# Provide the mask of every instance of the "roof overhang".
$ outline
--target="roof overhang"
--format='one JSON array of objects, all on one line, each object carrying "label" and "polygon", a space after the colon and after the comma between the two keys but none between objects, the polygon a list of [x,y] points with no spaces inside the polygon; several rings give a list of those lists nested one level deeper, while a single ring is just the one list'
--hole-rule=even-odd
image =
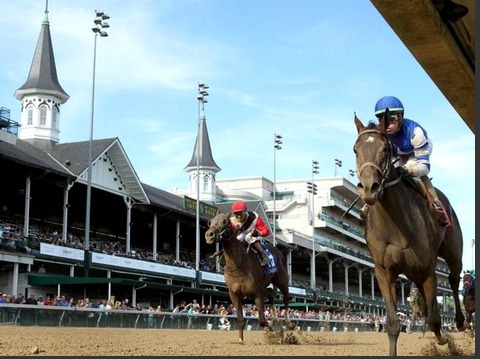
[{"label": "roof overhang", "polygon": [[467,14],[453,22],[441,17],[432,0],[416,0],[402,1],[400,6],[399,1],[371,0],[373,4],[450,103],[473,133],[475,132],[475,0],[455,0],[455,3],[466,6],[469,10]]}]

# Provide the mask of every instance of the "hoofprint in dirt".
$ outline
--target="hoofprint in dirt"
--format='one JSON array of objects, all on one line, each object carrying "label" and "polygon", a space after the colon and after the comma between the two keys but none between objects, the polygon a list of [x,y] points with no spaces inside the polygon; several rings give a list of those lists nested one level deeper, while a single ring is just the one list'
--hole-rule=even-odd
[{"label": "hoofprint in dirt", "polygon": [[[387,347],[388,339],[386,333],[364,332],[285,332],[283,337],[264,331],[245,331],[246,344],[239,344],[237,331],[201,330],[86,328],[2,326],[2,334],[0,338],[0,356],[220,356],[275,356],[279,357],[298,356],[387,356]],[[450,344],[439,346],[434,343],[434,335],[427,333],[423,338],[421,333],[406,334],[402,333],[399,338],[398,356],[475,356],[475,343],[473,338],[465,333],[449,333]]]}]

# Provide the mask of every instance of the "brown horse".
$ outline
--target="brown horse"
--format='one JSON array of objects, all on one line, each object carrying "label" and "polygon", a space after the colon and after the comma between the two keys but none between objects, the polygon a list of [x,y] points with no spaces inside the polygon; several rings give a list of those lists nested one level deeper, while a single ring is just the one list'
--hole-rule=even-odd
[{"label": "brown horse", "polygon": [[427,323],[430,330],[434,332],[438,344],[443,345],[449,341],[441,329],[441,321],[437,299],[437,281],[435,270],[438,255],[445,260],[449,268],[449,282],[455,304],[455,318],[457,330],[466,330],[465,318],[462,312],[458,292],[462,263],[463,243],[462,234],[457,216],[446,197],[441,191],[437,190],[440,199],[446,208],[452,224],[449,228],[439,224],[430,211],[428,202],[423,194],[402,178],[407,176],[395,168],[394,149],[386,133],[388,111],[378,125],[372,122],[366,128],[356,116],[354,120],[358,134],[354,147],[359,182],[357,186],[360,196],[369,207],[365,222],[365,238],[375,266],[375,275],[386,305],[386,329],[389,340],[389,356],[397,355],[397,343],[401,328],[399,319],[396,314],[397,300],[396,286],[399,275],[403,274],[416,285],[427,302]]},{"label": "brown horse", "polygon": [[[475,311],[475,278],[472,273],[468,272],[464,272],[463,279],[463,287],[462,291],[463,297],[463,302],[466,314],[466,321],[469,329],[472,329],[472,318]],[[473,329],[472,332],[473,335]]]},{"label": "brown horse", "polygon": [[412,309],[412,330],[415,331],[416,323],[417,319],[420,317],[424,319],[423,323],[422,330],[423,335],[425,335],[426,330],[427,306],[424,297],[420,293],[417,287],[412,287],[410,291],[409,300],[410,305]]},{"label": "brown horse", "polygon": [[244,339],[243,333],[245,325],[243,314],[243,302],[245,298],[254,299],[258,312],[258,320],[261,327],[267,327],[273,331],[270,324],[265,318],[264,307],[264,300],[268,299],[272,323],[278,323],[275,305],[273,288],[267,288],[271,283],[279,289],[282,295],[285,309],[285,322],[287,329],[291,330],[295,328],[295,324],[290,321],[289,314],[289,298],[288,275],[284,256],[276,247],[268,246],[268,250],[275,261],[277,270],[270,274],[264,274],[264,269],[260,264],[256,254],[251,250],[247,250],[246,244],[237,239],[238,230],[230,224],[229,214],[219,213],[209,221],[205,236],[207,244],[211,244],[221,241],[225,260],[224,275],[230,298],[236,310],[237,322],[239,333],[239,342],[243,343]]}]

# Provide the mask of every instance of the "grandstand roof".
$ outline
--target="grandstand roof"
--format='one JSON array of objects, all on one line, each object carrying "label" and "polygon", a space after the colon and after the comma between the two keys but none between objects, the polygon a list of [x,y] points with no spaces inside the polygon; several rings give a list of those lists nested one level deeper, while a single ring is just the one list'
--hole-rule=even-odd
[{"label": "grandstand roof", "polygon": [[[107,138],[92,141],[92,164],[102,166],[102,159],[109,166],[114,166],[116,172],[125,186],[123,190],[105,180],[103,175],[99,175],[96,179],[94,175],[96,172],[92,170],[92,185],[96,185],[117,194],[127,194],[140,202],[148,204],[150,201],[131,163],[118,138]],[[76,176],[80,182],[86,183],[87,179],[89,154],[89,141],[80,141],[82,142],[65,143],[55,145],[51,152],[52,156]]]},{"label": "grandstand roof", "polygon": [[16,144],[13,144],[8,142],[0,141],[0,157],[14,162],[43,170],[47,172],[52,172],[59,175],[67,177],[74,178],[74,175],[47,153],[38,149],[38,148],[29,143],[29,142],[17,139]]}]

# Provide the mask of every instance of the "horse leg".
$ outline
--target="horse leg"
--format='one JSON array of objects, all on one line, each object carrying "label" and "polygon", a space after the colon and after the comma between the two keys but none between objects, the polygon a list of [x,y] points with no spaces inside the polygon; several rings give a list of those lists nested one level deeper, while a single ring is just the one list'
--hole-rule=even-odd
[{"label": "horse leg", "polygon": [[412,314],[412,332],[415,332],[416,327],[416,323],[417,315],[415,311]]},{"label": "horse leg", "polygon": [[266,297],[270,306],[270,317],[273,324],[278,325],[279,320],[278,320],[274,298],[274,294],[272,288],[267,288],[266,291]]},{"label": "horse leg", "polygon": [[453,293],[455,309],[455,318],[456,326],[459,331],[465,331],[468,325],[468,324],[465,320],[465,318],[461,309],[461,305],[458,292],[459,284],[460,280],[459,278],[460,272],[456,276],[450,271],[449,279],[449,283]]},{"label": "horse leg", "polygon": [[386,329],[389,340],[389,356],[397,356],[397,343],[401,328],[399,319],[396,314],[396,278],[392,278],[392,274],[390,272],[379,266],[375,266],[375,275],[385,302],[386,310]]},{"label": "horse leg", "polygon": [[229,292],[232,303],[234,306],[236,310],[237,322],[239,337],[239,343],[243,344],[244,342],[244,331],[245,323],[243,315],[243,303],[242,298],[239,297],[231,292]]},{"label": "horse leg", "polygon": [[431,331],[435,334],[436,338],[437,344],[442,345],[446,344],[448,341],[447,337],[443,335],[441,327],[441,319],[437,299],[436,297],[437,293],[436,277],[434,275],[427,278],[423,285],[421,289],[421,293],[424,297],[427,305],[427,319],[428,325]]},{"label": "horse leg", "polygon": [[282,259],[281,254],[277,254],[276,260],[280,267],[280,271],[276,273],[272,279],[272,283],[278,288],[281,293],[283,298],[283,302],[285,310],[285,317],[284,319],[286,328],[289,330],[295,329],[296,325],[291,322],[289,315],[289,301],[290,299],[288,281],[288,273],[287,273],[285,261]]},{"label": "horse leg", "polygon": [[445,238],[439,250],[439,255],[443,257],[448,266],[450,274],[448,278],[450,286],[451,287],[454,300],[455,312],[455,318],[456,326],[459,331],[464,331],[467,326],[465,322],[465,318],[462,311],[458,291],[461,275],[462,268],[463,242],[461,230],[458,222],[458,218],[452,209],[450,216],[453,221],[453,226],[446,230]]},{"label": "horse leg", "polygon": [[272,330],[265,317],[264,308],[264,297],[262,296],[256,296],[255,299],[255,304],[257,308],[258,312],[258,318],[259,324],[262,328],[268,326],[269,329]]},{"label": "horse leg", "polygon": [[289,314],[289,296],[288,285],[287,283],[286,288],[279,288],[282,294],[283,298],[283,302],[285,310],[285,316],[284,318],[286,327],[289,331],[295,329],[296,325],[297,324],[292,323]]}]

